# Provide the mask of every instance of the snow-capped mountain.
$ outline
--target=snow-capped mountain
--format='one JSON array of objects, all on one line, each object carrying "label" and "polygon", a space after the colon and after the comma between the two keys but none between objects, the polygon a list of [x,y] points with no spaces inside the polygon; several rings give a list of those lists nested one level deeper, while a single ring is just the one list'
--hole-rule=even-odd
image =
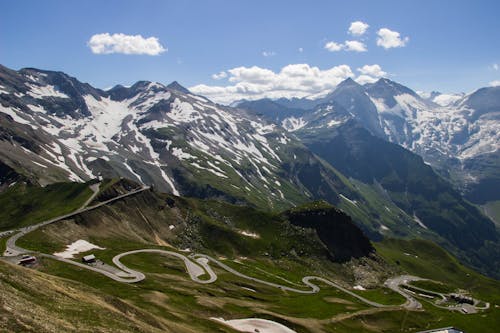
[{"label": "snow-capped mountain", "polygon": [[[417,235],[439,240],[449,249],[460,255],[462,250],[480,249],[485,240],[497,241],[494,226],[416,155],[395,144],[384,141],[388,136],[411,148],[420,137],[413,137],[420,116],[416,114],[437,106],[399,87],[381,85],[385,89],[361,86],[350,79],[329,95],[315,102],[316,106],[310,111],[295,107],[283,121],[288,121],[291,134],[278,125],[263,119],[269,109],[279,116],[279,101],[267,101],[250,113],[242,109],[218,105],[203,97],[193,94],[176,82],[166,86],[159,83],[140,81],[130,87],[117,86],[106,91],[94,88],[63,73],[33,69],[11,70],[0,66],[0,191],[18,180],[43,184],[59,181],[81,181],[94,178],[122,176],[173,193],[187,196],[221,198],[233,202],[249,203],[262,208],[277,210],[316,199],[326,200],[345,210],[368,235],[378,239],[383,235]],[[472,110],[465,119],[472,122],[488,120],[496,106],[490,102],[490,91],[485,91],[478,97],[471,95],[461,105]],[[389,121],[399,117],[407,130],[392,130]],[[452,215],[441,213],[451,207]]]},{"label": "snow-capped mountain", "polygon": [[[323,190],[334,202],[337,195],[333,179],[337,179],[333,172],[327,170],[305,177],[302,168],[325,168],[303,145],[276,125],[264,121],[241,110],[216,104],[203,97],[195,95],[175,82],[167,86],[157,83],[141,81],[128,88],[119,85],[107,91],[96,89],[63,73],[24,68],[18,72],[2,67],[0,71],[0,91],[1,161],[12,169],[43,183],[66,180],[80,181],[100,177],[123,176],[145,184],[153,184],[162,190],[178,194],[205,196],[223,196],[271,207],[277,204],[289,206],[318,196],[310,186],[312,179],[331,174],[330,180],[323,185]],[[343,187],[339,180],[336,185]]]},{"label": "snow-capped mountain", "polygon": [[[352,118],[375,135],[402,146],[420,155],[429,163],[446,175],[466,192],[476,192],[475,187],[493,183],[500,184],[500,177],[495,176],[491,166],[498,165],[500,141],[500,87],[483,88],[469,94],[446,94],[434,93],[422,96],[405,86],[384,78],[373,83],[362,86],[350,79],[343,82],[331,93],[324,98],[316,100],[316,107],[289,116],[288,108],[291,103],[282,106],[284,116],[277,122],[290,132],[305,131],[310,135],[315,131],[319,134],[324,131],[343,124]],[[276,119],[280,111],[274,106],[271,120]],[[252,111],[251,101],[243,106]],[[260,108],[261,114],[266,114],[266,108]],[[283,103],[276,99],[275,104]],[[498,193],[495,198],[500,199]]]},{"label": "snow-capped mountain", "polygon": [[386,79],[382,79],[372,85],[366,85],[367,93],[377,108],[382,126],[389,140],[413,151],[422,156],[425,160],[439,169],[450,170],[452,179],[460,181],[462,187],[471,188],[485,181],[485,177],[491,181],[491,179],[477,168],[468,167],[472,161],[484,159],[485,155],[498,154],[500,146],[500,89],[493,87],[480,89],[470,94],[459,97],[455,96],[448,101],[439,100],[440,95],[434,97],[432,101],[426,100],[407,88]]}]

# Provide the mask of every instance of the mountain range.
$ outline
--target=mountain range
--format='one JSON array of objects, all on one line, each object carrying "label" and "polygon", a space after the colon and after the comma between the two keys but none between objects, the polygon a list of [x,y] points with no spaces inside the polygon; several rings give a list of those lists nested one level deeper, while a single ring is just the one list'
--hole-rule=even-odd
[{"label": "mountain range", "polygon": [[42,185],[65,181],[81,182],[96,178],[124,177],[178,195],[220,199],[272,211],[282,210],[313,200],[324,199],[349,214],[357,225],[372,239],[387,237],[416,237],[434,240],[453,252],[464,262],[491,275],[499,276],[499,235],[493,222],[482,214],[479,209],[463,198],[462,194],[478,203],[500,200],[496,185],[499,180],[498,160],[500,88],[484,88],[456,99],[444,106],[422,97],[408,88],[386,79],[362,86],[348,78],[327,96],[312,101],[308,99],[244,101],[233,107],[216,104],[204,97],[193,94],[176,82],[166,85],[141,80],[130,87],[116,86],[108,90],[97,89],[64,73],[27,68],[16,71],[0,66],[0,188],[6,188],[19,181]]},{"label": "mountain range", "polygon": [[[412,90],[388,79],[383,78],[374,83],[361,85],[350,79],[345,80],[331,93],[323,98],[304,101],[306,99],[242,101],[236,105],[260,114],[279,123],[291,133],[299,130],[311,132],[339,126],[350,119],[354,119],[373,134],[385,140],[399,145],[421,156],[443,176],[453,183],[469,200],[480,204],[500,199],[500,193],[497,189],[500,182],[500,175],[498,171],[500,132],[500,87],[488,87],[479,89],[469,94],[445,95],[434,92],[427,96],[421,96]],[[276,112],[280,107],[283,112]]]}]

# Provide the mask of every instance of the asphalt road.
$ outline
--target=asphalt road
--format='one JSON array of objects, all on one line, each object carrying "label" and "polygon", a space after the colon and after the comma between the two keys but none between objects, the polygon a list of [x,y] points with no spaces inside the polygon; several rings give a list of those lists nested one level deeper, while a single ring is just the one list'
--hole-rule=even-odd
[{"label": "asphalt road", "polygon": [[[187,271],[189,275],[192,280],[198,283],[206,284],[211,283],[217,280],[217,276],[204,260],[196,260],[195,259],[196,263],[190,260],[190,258],[178,253],[170,251],[157,249],[142,249],[138,250],[135,250],[122,253],[114,257],[112,260],[115,265],[123,271],[138,278],[142,276],[141,280],[145,278],[144,274],[140,272],[131,269],[126,266],[122,263],[120,261],[121,258],[128,255],[140,253],[155,253],[163,255],[172,256],[177,258],[183,260]],[[198,278],[206,273],[209,275],[209,279],[205,280]]]},{"label": "asphalt road", "polygon": [[9,238],[6,243],[6,249],[3,256],[18,256],[31,251],[15,246],[18,239],[35,230],[41,227],[66,219],[87,211],[89,211],[103,206],[126,197],[136,194],[151,188],[147,186],[110,199],[89,207],[85,207],[94,199],[98,192],[98,184],[95,184],[89,187],[95,192],[79,209],[71,213],[64,215],[33,225],[17,229],[4,232],[5,233],[14,235]]},{"label": "asphalt road", "polygon": [[[421,303],[408,293],[405,289],[400,287],[412,281],[423,280],[415,276],[405,275],[389,278],[384,285],[404,297],[407,301],[400,305],[386,305],[371,301],[347,289],[332,281],[316,276],[307,276],[302,279],[305,289],[299,289],[263,280],[243,274],[214,258],[203,254],[192,254],[188,256],[171,251],[156,249],[140,249],[122,253],[115,256],[112,261],[121,271],[118,275],[98,267],[85,264],[72,260],[63,258],[49,254],[39,253],[40,256],[56,260],[99,273],[121,283],[136,283],[145,279],[145,275],[141,272],[130,269],[119,260],[125,256],[140,253],[153,253],[175,257],[182,260],[191,279],[197,283],[206,284],[217,281],[217,276],[209,264],[211,262],[228,272],[243,279],[287,291],[303,294],[312,294],[320,291],[320,287],[311,281],[315,280],[338,289],[368,305],[379,308],[400,306],[412,310],[422,309]],[[42,227],[103,206],[113,202],[149,189],[149,187],[144,187],[118,196],[87,208],[98,193],[99,184],[95,184],[90,187],[94,193],[79,209],[71,213],[61,216],[33,225],[0,233],[0,237],[11,234],[15,234],[7,240],[4,256],[17,256],[31,252],[15,245],[17,240],[28,233]],[[199,279],[204,275],[208,275],[209,279]]]},{"label": "asphalt road", "polygon": [[400,286],[409,282],[414,281],[423,280],[423,279],[415,276],[407,275],[403,275],[388,279],[384,284],[385,286],[406,298],[406,303],[404,304],[405,308],[412,309],[421,309],[423,305],[402,288]]}]

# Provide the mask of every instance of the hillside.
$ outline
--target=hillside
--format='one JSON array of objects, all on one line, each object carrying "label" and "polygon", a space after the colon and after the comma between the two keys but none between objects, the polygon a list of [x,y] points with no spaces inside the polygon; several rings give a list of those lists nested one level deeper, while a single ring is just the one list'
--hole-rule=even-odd
[{"label": "hillside", "polygon": [[300,134],[307,146],[314,152],[336,167],[345,175],[377,188],[403,211],[414,219],[423,230],[432,231],[441,238],[436,239],[470,265],[488,272],[494,276],[500,274],[497,270],[498,255],[497,248],[499,240],[495,225],[475,207],[463,199],[457,191],[437,174],[417,155],[410,152],[399,146],[375,137],[362,127],[352,121],[320,135],[316,132],[312,133],[304,129]]},{"label": "hillside", "polygon": [[[277,215],[217,201],[183,198],[148,190],[34,231],[19,240],[19,245],[45,253],[60,251],[75,240],[84,239],[103,248],[76,254],[74,261],[79,262],[83,255],[92,253],[105,264],[112,265],[111,258],[120,253],[136,249],[161,249],[189,254],[204,253],[212,255],[234,270],[258,279],[294,288],[303,288],[301,278],[314,274],[330,279],[368,299],[390,305],[402,304],[403,298],[381,285],[387,277],[405,272],[447,283],[455,288],[462,288],[484,301],[498,303],[498,281],[487,279],[462,266],[450,255],[432,243],[421,241],[386,241],[372,245],[346,215],[326,203],[316,202]],[[147,253],[126,256],[121,263],[146,274],[145,280],[132,284],[116,282],[100,274],[40,255],[38,263],[31,268],[20,268],[0,261],[0,282],[2,286],[2,327],[7,329],[43,332],[73,331],[112,332],[230,332],[228,328],[212,321],[211,317],[235,318],[256,317],[277,321],[298,332],[392,332],[400,330],[411,332],[441,325],[455,324],[472,332],[480,326],[484,332],[490,332],[499,319],[496,306],[477,315],[467,315],[437,308],[424,302],[424,311],[407,310],[396,306],[374,308],[339,290],[322,285],[319,293],[303,294],[282,290],[253,280],[243,279],[213,264],[218,279],[211,283],[201,284],[190,280],[179,258]],[[105,200],[114,194],[125,193],[133,184],[125,179],[104,182],[94,202]],[[353,285],[364,285],[368,290],[354,290]],[[52,306],[48,299],[58,301],[57,309]]]}]

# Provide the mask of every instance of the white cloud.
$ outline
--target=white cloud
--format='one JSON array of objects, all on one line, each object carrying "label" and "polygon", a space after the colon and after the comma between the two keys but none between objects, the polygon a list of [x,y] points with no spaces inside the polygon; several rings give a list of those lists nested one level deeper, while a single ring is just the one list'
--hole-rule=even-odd
[{"label": "white cloud", "polygon": [[372,64],[374,65],[365,65],[362,67],[357,69],[361,74],[368,75],[379,78],[387,75],[387,72],[383,71],[380,65],[376,64]]},{"label": "white cloud", "polygon": [[227,77],[227,73],[225,71],[221,71],[221,72],[214,74],[210,77],[212,77],[212,79],[217,80],[223,79]]},{"label": "white cloud", "polygon": [[500,80],[493,80],[495,81],[492,81],[488,84],[492,87],[496,87],[500,86]]},{"label": "white cloud", "polygon": [[351,40],[349,41],[345,41],[345,43],[343,44],[331,41],[326,43],[324,47],[326,49],[331,52],[335,52],[343,50],[347,51],[362,52],[366,52],[367,50],[366,45],[359,41]]},{"label": "white cloud", "polygon": [[309,95],[329,92],[335,88],[337,84],[349,77],[355,77],[349,65],[339,65],[323,70],[315,66],[311,66],[307,64],[290,64],[282,68],[277,72],[268,69],[255,66],[251,67],[238,67],[225,71],[228,72],[230,85],[224,86],[211,86],[203,84],[198,85],[188,88],[193,92],[207,97],[217,102],[227,104],[233,101],[241,99],[257,99],[265,97],[273,98],[286,97],[304,97]]},{"label": "white cloud", "polygon": [[499,69],[499,65],[496,63],[492,65],[492,68],[496,71],[500,70]]},{"label": "white cloud", "polygon": [[377,31],[378,38],[376,42],[378,46],[380,46],[386,49],[400,47],[404,47],[409,41],[409,37],[401,38],[400,33],[386,28],[382,28]]},{"label": "white cloud", "polygon": [[365,33],[369,27],[369,25],[368,24],[361,21],[356,21],[351,23],[349,29],[348,28],[348,33],[355,36],[360,36],[364,34],[366,34]]},{"label": "white cloud", "polygon": [[358,83],[362,85],[368,83],[373,83],[377,81],[379,79],[368,75],[361,74],[363,75],[360,75],[354,80]]},{"label": "white cloud", "polygon": [[345,45],[341,44],[335,42],[331,41],[325,44],[324,48],[331,52],[336,52],[341,50],[345,47],[343,46]]},{"label": "white cloud", "polygon": [[378,79],[387,75],[387,72],[383,71],[380,65],[376,64],[372,64],[374,65],[365,65],[361,68],[357,68],[357,71],[361,73],[356,79],[357,82],[361,84],[369,83],[373,83],[377,81]]},{"label": "white cloud", "polygon": [[263,51],[262,54],[264,57],[271,57],[276,55],[276,52],[272,51]]},{"label": "white cloud", "polygon": [[298,50],[301,54],[304,50],[302,47],[299,47]]},{"label": "white cloud", "polygon": [[96,34],[91,37],[87,44],[94,54],[110,54],[114,53],[129,54],[127,55],[133,54],[158,55],[163,52],[168,51],[160,43],[158,38],[154,37],[145,38],[140,35],[127,35],[120,33],[110,35],[109,33],[103,33],[99,34]]},{"label": "white cloud", "polygon": [[362,52],[366,52],[367,50],[366,45],[359,41],[351,40],[349,41],[345,41],[345,50],[347,51]]},{"label": "white cloud", "polygon": [[459,100],[464,96],[460,94],[441,94],[433,98],[433,102],[441,106],[446,106],[451,104]]}]

